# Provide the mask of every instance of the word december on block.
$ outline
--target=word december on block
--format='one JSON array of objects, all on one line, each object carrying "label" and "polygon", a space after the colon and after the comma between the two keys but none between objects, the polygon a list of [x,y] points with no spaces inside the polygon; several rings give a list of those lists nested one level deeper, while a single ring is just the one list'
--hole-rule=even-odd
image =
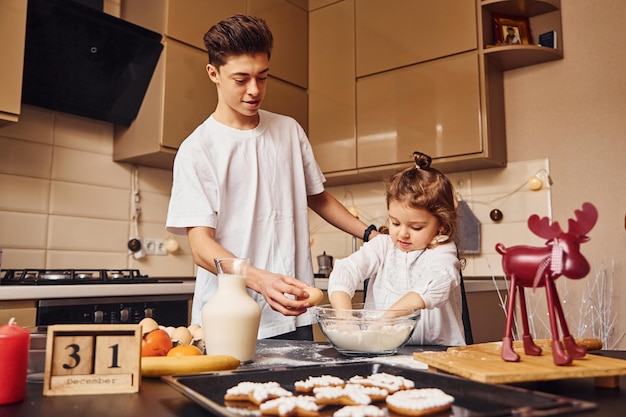
[{"label": "word december on block", "polygon": [[48,396],[57,395],[124,393],[138,392],[140,384],[141,348],[141,326],[132,324],[102,324],[98,325],[56,325],[48,327],[43,394]]}]

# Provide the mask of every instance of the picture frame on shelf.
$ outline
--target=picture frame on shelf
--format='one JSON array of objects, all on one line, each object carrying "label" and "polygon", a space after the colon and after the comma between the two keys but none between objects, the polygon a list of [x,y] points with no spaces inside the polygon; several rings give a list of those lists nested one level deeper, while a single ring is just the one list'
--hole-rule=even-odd
[{"label": "picture frame on shelf", "polygon": [[497,46],[508,45],[528,45],[532,44],[528,18],[524,17],[510,16],[496,14],[492,14],[495,41]]}]

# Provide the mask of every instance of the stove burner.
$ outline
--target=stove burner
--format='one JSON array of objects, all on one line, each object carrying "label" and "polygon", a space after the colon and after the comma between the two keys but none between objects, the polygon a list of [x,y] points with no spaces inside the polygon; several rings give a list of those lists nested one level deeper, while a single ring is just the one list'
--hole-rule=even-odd
[{"label": "stove burner", "polygon": [[157,279],[151,279],[146,275],[141,275],[138,269],[118,269],[114,270],[100,269],[87,269],[83,270],[71,269],[24,269],[22,270],[14,269],[0,271],[0,285],[42,285],[65,284],[76,284],[139,283],[157,282]]}]

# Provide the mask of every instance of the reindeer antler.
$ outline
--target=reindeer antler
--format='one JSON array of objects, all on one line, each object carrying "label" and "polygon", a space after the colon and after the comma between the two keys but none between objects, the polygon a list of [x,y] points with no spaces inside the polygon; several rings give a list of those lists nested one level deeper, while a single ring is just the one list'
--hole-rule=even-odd
[{"label": "reindeer antler", "polygon": [[538,236],[549,240],[556,237],[562,233],[561,227],[557,221],[550,224],[550,220],[548,217],[544,217],[540,218],[538,215],[534,214],[529,217],[528,222],[528,226],[531,231]]},{"label": "reindeer antler", "polygon": [[588,202],[584,202],[582,206],[582,210],[575,210],[574,215],[575,213],[576,220],[570,219],[568,221],[568,234],[575,234],[580,236],[585,235],[592,229],[596,222],[598,217],[598,213],[596,207],[592,204]]}]

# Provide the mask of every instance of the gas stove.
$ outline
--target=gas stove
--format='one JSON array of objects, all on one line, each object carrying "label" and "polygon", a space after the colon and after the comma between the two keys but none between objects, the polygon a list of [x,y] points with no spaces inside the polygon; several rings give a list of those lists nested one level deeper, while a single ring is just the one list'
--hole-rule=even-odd
[{"label": "gas stove", "polygon": [[[0,271],[0,286],[4,286],[4,292],[20,291],[26,293],[31,293],[36,305],[36,326],[46,326],[55,324],[122,323],[139,323],[144,317],[150,317],[165,325],[179,326],[188,325],[191,294],[183,293],[162,293],[156,290],[152,284],[179,283],[184,281],[164,278],[151,278],[140,273],[138,269],[7,269]],[[97,284],[125,284],[122,286],[111,286],[95,290]],[[82,287],[67,287],[81,284],[90,285],[95,291],[87,290]],[[35,295],[43,292],[48,294],[44,297]],[[98,294],[85,296],[85,293]],[[50,298],[50,292],[55,294]]]},{"label": "gas stove", "polygon": [[100,284],[148,283],[157,283],[157,279],[150,278],[146,275],[142,275],[138,269],[8,269],[0,271],[0,285],[35,285]]}]

